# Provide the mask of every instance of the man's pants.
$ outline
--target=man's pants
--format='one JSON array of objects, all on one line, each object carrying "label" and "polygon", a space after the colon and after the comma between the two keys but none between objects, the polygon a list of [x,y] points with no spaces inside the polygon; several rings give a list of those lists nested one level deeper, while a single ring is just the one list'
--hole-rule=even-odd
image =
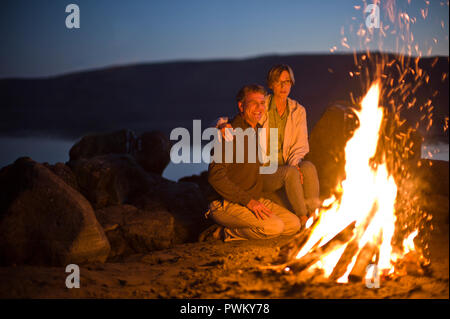
[{"label": "man's pants", "polygon": [[297,216],[307,216],[320,206],[319,193],[319,184],[318,175],[314,164],[308,161],[301,161],[299,166],[303,176],[303,185],[302,185],[299,172],[296,167],[286,165],[284,166],[279,166],[276,172],[272,174],[262,174],[263,182],[263,188],[264,196],[268,197],[281,205],[283,203],[276,199],[276,196],[269,195],[284,187],[287,198],[293,210]]},{"label": "man's pants", "polygon": [[252,239],[264,239],[276,237],[280,235],[292,235],[299,231],[301,225],[298,217],[286,209],[278,205],[267,199],[261,198],[258,200],[272,211],[273,215],[264,219],[257,218],[253,212],[246,207],[239,204],[230,202],[226,200],[221,201],[217,200],[211,203],[209,212],[214,221],[224,227],[225,241]]}]

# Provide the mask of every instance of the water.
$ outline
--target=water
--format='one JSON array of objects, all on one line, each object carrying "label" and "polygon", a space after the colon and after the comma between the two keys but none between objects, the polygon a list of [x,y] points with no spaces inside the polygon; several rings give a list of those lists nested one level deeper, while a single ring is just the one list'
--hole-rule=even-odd
[{"label": "water", "polygon": [[[53,164],[60,162],[67,162],[69,159],[69,150],[78,140],[71,141],[42,137],[0,137],[0,168],[13,163],[17,158],[25,156],[29,157],[38,162],[42,163],[46,162]],[[200,173],[208,168],[208,163],[192,164],[185,163],[177,164],[170,162],[164,171],[162,176],[170,180],[176,181],[182,177],[200,174]]]},{"label": "water", "polygon": [[444,143],[442,142],[438,142],[440,143],[436,143],[423,145],[421,157],[424,158],[438,160],[449,161],[449,144]]},{"label": "water", "polygon": [[[51,164],[58,162],[65,162],[69,160],[69,150],[76,141],[71,141],[41,137],[0,137],[0,168],[14,162],[18,157],[27,156],[38,162],[47,162]],[[185,163],[177,164],[170,162],[163,173],[163,177],[175,181],[182,177],[199,174],[208,168],[208,163],[192,164]],[[445,143],[438,143],[436,144],[425,144],[422,148],[422,158],[431,158],[437,160],[449,161],[449,145]]]}]

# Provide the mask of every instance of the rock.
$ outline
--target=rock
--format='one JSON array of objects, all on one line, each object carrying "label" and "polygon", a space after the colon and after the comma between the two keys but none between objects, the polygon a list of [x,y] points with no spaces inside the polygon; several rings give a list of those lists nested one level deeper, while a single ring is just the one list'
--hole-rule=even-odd
[{"label": "rock", "polygon": [[309,142],[310,150],[304,159],[312,162],[316,166],[320,183],[320,192],[321,196],[327,197],[331,195],[338,184],[345,176],[345,146],[347,141],[351,136],[357,125],[356,116],[350,108],[344,105],[337,104],[328,108],[314,127],[310,135]]},{"label": "rock", "polygon": [[105,227],[111,224],[116,224],[119,226],[106,233],[111,245],[111,251],[108,259],[113,260],[133,254],[138,253],[147,253],[156,250],[169,248],[178,243],[182,242],[175,232],[175,222],[174,218],[169,212],[162,210],[154,211],[142,210],[130,205],[123,205],[119,206],[113,206],[95,211],[100,224]]},{"label": "rock", "polygon": [[96,219],[93,209],[87,200],[73,188],[69,186],[49,169],[29,158],[24,157],[17,159],[14,163],[0,170],[0,264],[4,265],[21,264],[28,264],[62,266],[72,263],[79,264],[87,262],[104,262],[109,254],[110,246],[101,226]]},{"label": "rock", "polygon": [[128,203],[133,196],[137,196],[148,191],[149,187],[162,180],[162,178],[154,174],[149,174],[138,165],[132,156],[128,155],[112,154],[102,155],[87,159],[82,158],[77,160],[68,162],[68,166],[72,169],[76,177],[81,192],[91,203],[95,209]]},{"label": "rock", "polygon": [[55,174],[62,179],[65,183],[73,188],[78,191],[80,190],[78,185],[76,176],[73,172],[68,166],[63,163],[57,163],[53,165],[51,165],[47,163],[43,163],[44,166],[48,168]]},{"label": "rock", "polygon": [[134,154],[137,161],[146,171],[161,175],[166,167],[170,161],[170,155],[171,143],[167,136],[163,133],[158,131],[153,131],[149,132],[146,132],[139,136]]},{"label": "rock", "polygon": [[155,185],[145,194],[133,200],[132,204],[142,209],[151,211],[160,210],[166,210],[175,218],[175,233],[179,242],[189,242],[196,241],[200,233],[209,226],[213,222],[205,219],[204,215],[208,208],[208,203],[197,185],[193,183],[181,182],[174,182],[164,179],[163,181]]},{"label": "rock", "polygon": [[443,195],[448,197],[449,193],[449,161],[422,159],[420,162],[410,168],[411,173],[414,177],[416,187],[422,191],[427,194],[436,194]]},{"label": "rock", "polygon": [[83,158],[88,159],[99,155],[114,154],[127,154],[132,152],[136,138],[135,133],[129,130],[121,130],[119,131],[111,132],[107,133],[95,134],[85,136],[71,148],[69,153],[71,161]]},{"label": "rock", "polygon": [[[135,206],[145,211],[164,211],[170,213],[174,219],[175,235],[174,242],[196,241],[199,233],[205,229],[210,221],[205,221],[204,214],[208,208],[208,204],[198,186],[194,183],[178,182],[169,181],[154,173],[146,172],[130,155],[108,154],[94,157],[90,159],[80,159],[76,161],[70,161],[68,164],[75,173],[81,191],[96,210],[107,207],[128,204]],[[112,221],[108,224],[115,225],[117,221]]]},{"label": "rock", "polygon": [[216,199],[219,196],[210,184],[209,185],[208,178],[208,171],[204,171],[199,175],[193,175],[184,177],[179,179],[178,181],[181,182],[185,182],[194,183],[198,185],[203,195],[208,201],[209,202]]},{"label": "rock", "polygon": [[138,138],[135,133],[129,130],[120,130],[120,131],[98,134],[94,134],[85,136],[70,149],[70,161],[82,159],[90,159],[101,155],[114,154],[131,154],[136,160],[146,171],[161,175],[168,164],[170,160],[170,151],[171,145],[170,141],[166,135],[159,131],[144,132]]}]

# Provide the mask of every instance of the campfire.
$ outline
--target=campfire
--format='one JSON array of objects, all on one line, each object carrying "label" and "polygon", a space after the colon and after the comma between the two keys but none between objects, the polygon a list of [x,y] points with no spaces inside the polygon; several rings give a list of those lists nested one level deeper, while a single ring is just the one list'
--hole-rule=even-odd
[{"label": "campfire", "polygon": [[[434,229],[430,223],[432,216],[421,209],[419,204],[420,196],[412,168],[423,165],[420,159],[411,160],[414,147],[421,147],[412,139],[420,124],[427,121],[426,128],[427,132],[433,124],[433,99],[439,92],[418,94],[419,87],[429,85],[429,76],[420,65],[422,50],[412,33],[412,25],[418,23],[418,19],[407,14],[405,10],[394,1],[388,1],[382,6],[389,21],[380,21],[380,28],[370,28],[363,24],[349,26],[347,35],[341,28],[343,47],[350,48],[347,42],[351,39],[366,50],[366,54],[354,55],[355,68],[349,73],[350,77],[361,79],[364,89],[357,94],[363,98],[356,102],[352,91],[350,95],[357,123],[356,128],[345,146],[345,176],[331,197],[323,201],[322,205],[308,221],[305,228],[291,241],[281,248],[276,263],[267,268],[296,274],[300,277],[306,278],[320,274],[322,278],[340,283],[378,279],[386,280],[405,275],[430,275],[430,259],[427,241],[428,231]],[[384,39],[397,43],[398,54],[393,58],[386,54],[372,54],[368,44],[376,44],[382,53]],[[424,113],[416,123],[407,123],[400,113],[415,108]],[[367,11],[367,4],[364,0],[364,6],[355,6],[355,10]],[[423,21],[427,15],[429,2],[425,1],[426,7],[422,12]],[[374,8],[381,3],[374,1]],[[443,82],[447,76],[446,72],[442,77]],[[426,54],[431,54],[431,45]],[[436,58],[431,67],[438,62]]]},{"label": "campfire", "polygon": [[416,229],[405,235],[401,248],[392,244],[396,225],[396,211],[397,185],[386,164],[386,155],[377,156],[378,160],[374,160],[378,148],[383,120],[383,110],[379,105],[381,81],[374,81],[362,101],[360,110],[355,112],[359,121],[359,126],[347,143],[345,149],[345,170],[346,176],[339,188],[340,197],[333,196],[324,201],[322,205],[308,221],[304,230],[292,241],[281,248],[277,267],[285,271],[320,273],[326,278],[341,283],[366,280],[374,277],[386,279],[412,272],[423,274],[429,264],[414,242],[420,229]]}]

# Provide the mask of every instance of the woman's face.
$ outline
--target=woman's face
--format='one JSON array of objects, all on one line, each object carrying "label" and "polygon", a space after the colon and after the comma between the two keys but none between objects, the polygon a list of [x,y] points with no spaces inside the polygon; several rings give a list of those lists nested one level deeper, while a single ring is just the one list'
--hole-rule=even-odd
[{"label": "woman's face", "polygon": [[278,97],[287,98],[290,93],[292,82],[288,71],[283,71],[280,75],[279,79],[272,84],[272,89],[275,97]]}]

